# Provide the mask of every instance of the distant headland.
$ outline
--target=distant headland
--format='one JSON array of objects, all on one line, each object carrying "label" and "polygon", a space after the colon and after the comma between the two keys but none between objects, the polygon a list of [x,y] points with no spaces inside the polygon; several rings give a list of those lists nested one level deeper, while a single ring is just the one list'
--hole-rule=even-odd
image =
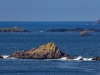
[{"label": "distant headland", "polygon": [[50,29],[45,32],[81,32],[87,30],[85,31],[96,32],[100,32],[100,29],[88,28],[81,28],[69,29],[62,29],[58,28],[60,29]]},{"label": "distant headland", "polygon": [[0,32],[29,32],[29,30],[22,28],[20,28],[16,26],[9,28],[0,28]]}]

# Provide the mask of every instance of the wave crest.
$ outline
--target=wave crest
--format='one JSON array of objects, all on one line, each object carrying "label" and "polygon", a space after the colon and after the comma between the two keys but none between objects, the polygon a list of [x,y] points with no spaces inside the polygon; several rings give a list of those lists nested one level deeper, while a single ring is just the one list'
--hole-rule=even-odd
[{"label": "wave crest", "polygon": [[74,59],[69,59],[66,57],[62,57],[61,60],[79,60],[88,61],[92,61],[94,59],[92,58],[85,58],[81,56],[77,56],[79,57],[75,57]]}]

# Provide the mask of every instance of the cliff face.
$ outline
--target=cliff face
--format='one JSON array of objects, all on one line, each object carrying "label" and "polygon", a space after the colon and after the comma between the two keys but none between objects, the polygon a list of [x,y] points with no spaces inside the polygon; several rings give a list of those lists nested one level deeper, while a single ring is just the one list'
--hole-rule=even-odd
[{"label": "cliff face", "polygon": [[41,45],[40,47],[36,49],[32,49],[28,51],[24,52],[26,51],[18,51],[11,55],[9,56],[12,57],[19,58],[32,59],[57,59],[62,57],[66,57],[70,58],[72,57],[68,57],[70,56],[60,50],[53,42],[50,42],[44,45]]}]

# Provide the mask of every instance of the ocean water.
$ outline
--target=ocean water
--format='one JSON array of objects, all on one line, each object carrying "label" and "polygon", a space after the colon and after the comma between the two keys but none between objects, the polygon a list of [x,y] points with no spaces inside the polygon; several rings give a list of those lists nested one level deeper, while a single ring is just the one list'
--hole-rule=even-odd
[{"label": "ocean water", "polygon": [[70,60],[66,60],[56,59],[58,60],[48,59],[41,60],[35,59],[23,59],[7,58],[5,57],[13,53],[18,50],[26,50],[26,51],[32,48],[37,48],[41,45],[45,44],[52,41],[53,42],[64,52],[70,55],[70,56],[74,56],[76,57],[81,56],[85,58],[91,58],[96,56],[100,56],[100,32],[88,32],[94,36],[84,37],[79,36],[80,32],[44,32],[47,30],[53,28],[100,28],[100,25],[95,24],[95,21],[91,22],[86,21],[82,22],[78,22],[78,21],[76,22],[0,22],[0,29],[1,27],[3,28],[16,26],[30,30],[32,32],[22,33],[0,33],[0,55],[2,55],[6,58],[0,59],[0,75],[100,75],[100,61],[94,61]]}]

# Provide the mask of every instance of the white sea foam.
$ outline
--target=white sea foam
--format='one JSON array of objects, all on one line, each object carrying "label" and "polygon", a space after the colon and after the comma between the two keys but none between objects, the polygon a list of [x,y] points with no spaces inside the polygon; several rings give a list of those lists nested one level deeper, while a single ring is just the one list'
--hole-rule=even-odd
[{"label": "white sea foam", "polygon": [[82,60],[82,56],[79,56],[74,59],[72,60]]},{"label": "white sea foam", "polygon": [[93,58],[85,58],[81,56],[77,56],[79,57],[75,57],[74,59],[68,59],[67,57],[63,57],[59,60],[71,60],[80,61],[78,60],[87,61],[92,61]]},{"label": "white sea foam", "polygon": [[39,32],[43,32],[45,31],[41,31]]},{"label": "white sea foam", "polygon": [[84,61],[92,61],[93,58],[83,58]]},{"label": "white sea foam", "polygon": [[11,57],[8,59],[19,59],[17,58]]},{"label": "white sea foam", "polygon": [[11,55],[2,55],[3,59],[18,59],[13,57],[8,57]]},{"label": "white sea foam", "polygon": [[67,57],[62,57],[61,60],[67,60]]},{"label": "white sea foam", "polygon": [[[92,61],[93,58],[84,58],[81,56],[77,56],[79,57],[75,57],[74,59],[68,59],[67,57],[63,57],[59,59],[46,59],[46,61],[57,60],[63,60],[61,61],[71,60],[80,61],[78,60],[87,61]],[[18,58],[9,57],[9,55],[2,55],[4,59],[16,59]]]},{"label": "white sea foam", "polygon": [[3,55],[2,54],[3,58],[8,58],[10,56],[8,55]]}]

